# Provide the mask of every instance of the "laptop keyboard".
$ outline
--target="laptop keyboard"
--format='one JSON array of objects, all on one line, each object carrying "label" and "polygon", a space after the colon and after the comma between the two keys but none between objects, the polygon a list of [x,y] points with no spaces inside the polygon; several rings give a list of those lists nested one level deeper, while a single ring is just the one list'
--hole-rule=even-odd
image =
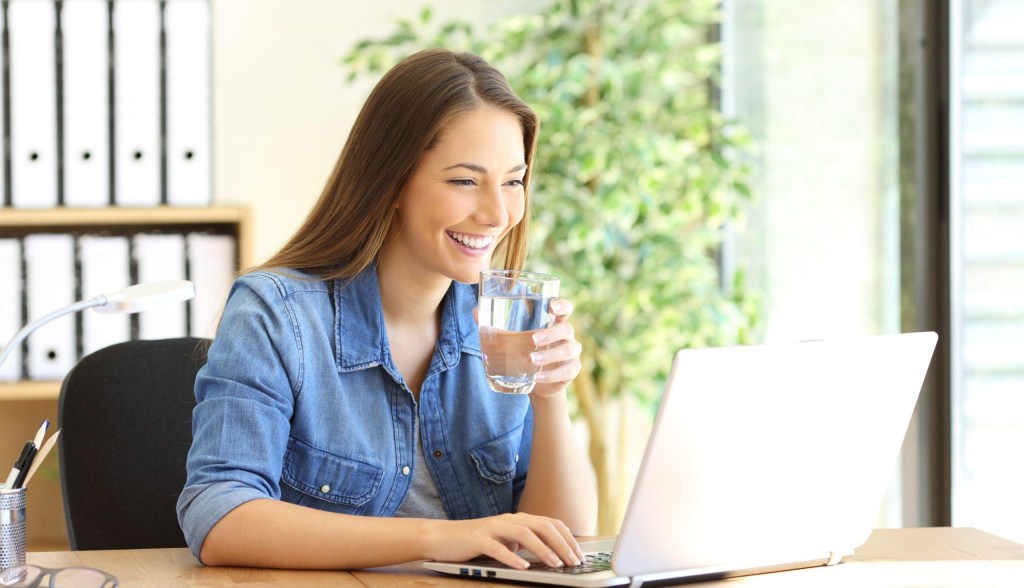
[{"label": "laptop keyboard", "polygon": [[611,569],[612,552],[600,552],[585,555],[584,560],[580,565],[576,566],[551,567],[540,563],[533,564],[530,569],[535,570],[572,574],[581,574],[606,571]]}]

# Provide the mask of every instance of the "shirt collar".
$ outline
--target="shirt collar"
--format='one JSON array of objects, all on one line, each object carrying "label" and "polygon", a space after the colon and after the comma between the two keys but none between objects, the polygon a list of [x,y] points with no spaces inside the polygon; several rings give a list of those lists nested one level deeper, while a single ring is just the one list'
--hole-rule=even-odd
[{"label": "shirt collar", "polygon": [[[375,263],[351,279],[337,279],[332,282],[335,310],[335,357],[339,371],[353,371],[381,365],[398,373],[391,359],[381,303],[380,288]],[[472,317],[473,308],[477,305],[477,286],[453,282],[442,301],[441,330],[438,344],[439,352],[429,371],[451,368],[457,364],[463,352],[480,356],[479,336],[476,324]],[[439,356],[444,366],[435,365]]]}]

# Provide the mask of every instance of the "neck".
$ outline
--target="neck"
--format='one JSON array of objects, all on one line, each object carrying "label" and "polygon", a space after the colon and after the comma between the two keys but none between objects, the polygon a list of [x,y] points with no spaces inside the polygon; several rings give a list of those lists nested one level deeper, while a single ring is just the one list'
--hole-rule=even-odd
[{"label": "neck", "polygon": [[452,282],[450,278],[433,274],[417,272],[399,264],[389,263],[383,255],[378,262],[377,271],[383,312],[387,320],[408,325],[437,320],[441,303]]}]

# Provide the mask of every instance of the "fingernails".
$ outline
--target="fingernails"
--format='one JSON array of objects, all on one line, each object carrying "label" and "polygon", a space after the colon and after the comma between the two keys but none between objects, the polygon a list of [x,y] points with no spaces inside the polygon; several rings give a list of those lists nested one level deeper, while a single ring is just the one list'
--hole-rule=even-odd
[{"label": "fingernails", "polygon": [[552,312],[556,313],[561,312],[563,308],[561,303],[557,301],[552,301],[550,304],[550,308]]},{"label": "fingernails", "polygon": [[556,568],[560,568],[564,566],[564,564],[553,551],[548,556],[547,560],[549,565]]},{"label": "fingernails", "polygon": [[532,338],[534,345],[539,345],[546,341],[547,337],[545,333],[541,332],[538,332],[534,334],[533,333]]},{"label": "fingernails", "polygon": [[540,352],[534,352],[530,354],[530,359],[532,363],[536,364],[540,364],[544,358],[544,354]]},{"label": "fingernails", "polygon": [[517,561],[518,566],[522,569],[527,569],[530,567],[530,563],[527,560],[519,558]]}]

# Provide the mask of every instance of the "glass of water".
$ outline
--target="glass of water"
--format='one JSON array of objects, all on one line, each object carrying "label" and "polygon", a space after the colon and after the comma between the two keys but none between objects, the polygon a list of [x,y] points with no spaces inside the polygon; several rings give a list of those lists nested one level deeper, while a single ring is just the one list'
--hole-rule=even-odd
[{"label": "glass of water", "polygon": [[550,326],[555,318],[550,312],[550,302],[558,297],[559,279],[546,274],[516,270],[490,270],[481,272],[478,318],[484,365],[489,387],[496,392],[515,394],[531,393],[535,383],[534,375],[540,370],[530,362],[530,353],[538,349],[532,339],[533,331]]}]

